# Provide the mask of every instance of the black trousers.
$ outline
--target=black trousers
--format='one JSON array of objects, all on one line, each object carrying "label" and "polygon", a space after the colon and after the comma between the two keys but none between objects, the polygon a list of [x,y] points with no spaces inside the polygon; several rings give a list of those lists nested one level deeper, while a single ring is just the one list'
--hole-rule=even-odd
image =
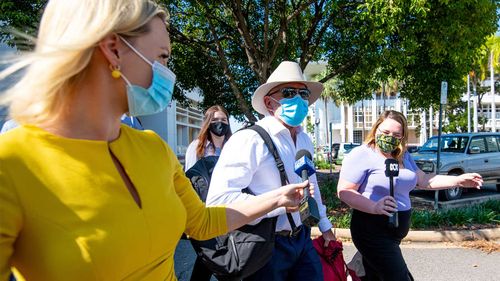
[{"label": "black trousers", "polygon": [[400,245],[401,241],[408,233],[410,224],[411,210],[398,212],[399,220],[399,228],[390,228],[388,225],[388,217],[384,215],[375,215],[362,212],[357,210],[353,210],[350,229],[353,241],[358,251],[362,254],[366,275],[361,279],[365,281],[400,281],[413,280],[401,252]]}]

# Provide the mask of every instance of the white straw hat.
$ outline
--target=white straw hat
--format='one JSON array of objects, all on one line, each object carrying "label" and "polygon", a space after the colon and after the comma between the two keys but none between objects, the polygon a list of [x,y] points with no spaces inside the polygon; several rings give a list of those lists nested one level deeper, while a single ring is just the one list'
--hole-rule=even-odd
[{"label": "white straw hat", "polygon": [[269,115],[264,103],[264,96],[269,93],[270,90],[281,84],[293,82],[304,83],[311,92],[309,99],[309,105],[313,104],[319,97],[324,88],[322,84],[323,83],[307,81],[306,80],[298,63],[290,61],[283,61],[274,71],[270,76],[265,84],[262,85],[257,88],[252,98],[252,107],[261,114],[265,115]]}]

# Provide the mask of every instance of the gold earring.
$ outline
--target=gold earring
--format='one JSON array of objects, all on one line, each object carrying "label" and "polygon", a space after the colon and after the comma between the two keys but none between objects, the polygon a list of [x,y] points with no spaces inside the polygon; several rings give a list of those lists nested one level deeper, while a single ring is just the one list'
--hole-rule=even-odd
[{"label": "gold earring", "polygon": [[116,79],[120,78],[121,76],[120,67],[119,65],[115,66],[114,66],[110,64],[109,67],[111,71],[111,76]]}]

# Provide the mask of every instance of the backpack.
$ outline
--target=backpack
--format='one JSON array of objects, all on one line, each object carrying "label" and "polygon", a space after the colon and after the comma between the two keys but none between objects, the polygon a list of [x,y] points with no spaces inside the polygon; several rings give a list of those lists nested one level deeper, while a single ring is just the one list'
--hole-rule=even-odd
[{"label": "backpack", "polygon": [[328,247],[324,247],[325,239],[321,236],[314,239],[313,242],[313,246],[319,255],[322,266],[323,272],[324,280],[339,281],[346,281],[350,280],[355,281],[361,281],[361,279],[356,275],[355,271],[349,268],[345,262],[343,255],[343,247],[341,241],[330,241]]},{"label": "backpack", "polygon": [[[205,241],[201,241],[190,239],[192,245],[196,253],[206,267],[215,275],[218,280],[223,281],[241,280],[251,275],[260,269],[271,259],[274,247],[275,235],[275,230],[277,217],[265,218],[255,225],[245,225],[224,235],[219,236]],[[198,195],[205,202],[212,172],[218,158],[212,155],[212,158],[206,157],[201,159],[193,166],[186,173]],[[269,135],[263,128],[257,125],[246,128],[255,130],[262,138],[275,159],[279,170],[282,183],[283,186],[288,182],[283,164]],[[291,215],[287,213],[288,218],[293,230],[297,229]],[[247,187],[242,192],[253,194]]]},{"label": "backpack", "polygon": [[187,170],[185,174],[190,180],[193,187],[200,198],[205,203],[212,173],[218,160],[219,156],[207,156],[198,160],[191,168]]}]

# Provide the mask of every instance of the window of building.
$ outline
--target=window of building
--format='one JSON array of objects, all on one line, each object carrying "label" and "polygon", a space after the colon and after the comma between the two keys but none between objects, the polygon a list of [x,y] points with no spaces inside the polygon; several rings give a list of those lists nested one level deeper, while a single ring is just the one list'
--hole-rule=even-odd
[{"label": "window of building", "polygon": [[354,127],[357,128],[362,129],[363,127],[363,121],[364,123],[364,128],[366,129],[371,127],[372,125],[372,110],[371,105],[369,106],[365,105],[364,108],[364,113],[363,111],[363,107],[361,106],[354,107]]},{"label": "window of building", "polygon": [[[481,117],[485,116],[488,120],[488,123],[491,123],[491,115],[492,111],[491,104],[483,104],[479,107],[481,107],[481,110],[478,111],[478,116]],[[497,121],[500,119],[500,109],[497,104],[497,106],[495,110],[495,114]]]},{"label": "window of building", "polygon": [[363,135],[362,130],[354,130],[353,133],[353,142],[356,143],[362,143],[363,141]]},{"label": "window of building", "polygon": [[395,106],[393,105],[388,105],[386,102],[385,110],[383,105],[379,106],[378,107],[378,115],[380,115],[385,111],[390,110],[394,110],[395,108]]},{"label": "window of building", "polygon": [[373,123],[372,120],[372,107],[370,106],[365,106],[365,129],[371,128]]},{"label": "window of building", "polygon": [[363,116],[362,107],[358,106],[360,107],[354,107],[354,127],[357,128],[362,128],[363,124]]},{"label": "window of building", "polygon": [[419,113],[413,110],[408,110],[407,113],[407,120],[408,126],[409,128],[413,128],[417,127],[418,123],[418,115]]},{"label": "window of building", "polygon": [[188,146],[192,141],[198,137],[203,119],[203,112],[197,109],[189,107],[184,107],[177,105],[176,111],[177,135],[177,147],[176,151],[177,155],[184,155],[186,151]]}]

